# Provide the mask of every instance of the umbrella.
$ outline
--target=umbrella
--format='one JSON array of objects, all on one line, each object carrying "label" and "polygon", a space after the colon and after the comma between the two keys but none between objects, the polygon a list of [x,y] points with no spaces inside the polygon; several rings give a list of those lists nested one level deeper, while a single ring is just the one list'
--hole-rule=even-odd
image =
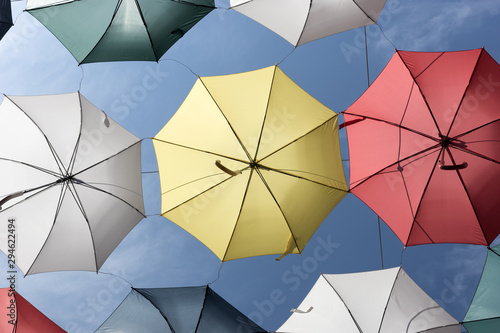
[{"label": "umbrella", "polygon": [[0,40],[4,36],[13,24],[12,17],[10,0],[0,0]]},{"label": "umbrella", "polygon": [[341,161],[336,113],[322,105],[293,82],[276,66],[248,72],[230,75],[199,78],[178,111],[153,140],[159,167],[162,196],[162,214],[195,236],[209,248],[223,261],[252,256],[271,254],[301,253],[311,236],[334,207],[348,192]]},{"label": "umbrella", "polygon": [[0,218],[2,230],[8,230],[14,234],[11,241],[0,241],[0,249],[12,259],[25,274],[64,270],[78,270],[97,271],[114,249],[134,226],[144,217],[140,163],[140,140],[108,117],[78,93],[57,95],[37,96],[6,96],[0,106],[0,166],[1,201]]},{"label": "umbrella", "polygon": [[72,54],[79,63],[87,63],[109,61],[158,61],[164,53],[190,29],[215,8],[214,0],[185,0],[181,1],[171,0],[68,0],[27,0],[27,10],[53,33]]},{"label": "umbrella", "polygon": [[133,289],[119,306],[97,330],[96,333],[114,332],[131,333],[141,332],[160,333],[201,333],[266,332],[216,293],[208,286],[197,286],[195,287]]},{"label": "umbrella", "polygon": [[460,324],[421,289],[406,273],[401,267],[382,270],[347,274],[322,274],[303,301],[298,309],[292,309],[293,313],[278,331],[283,333],[330,332],[357,333],[406,333],[460,333]]},{"label": "umbrella", "polygon": [[375,82],[344,114],[350,155],[350,190],[368,205],[386,222],[405,245],[414,245],[432,243],[464,243],[484,245],[490,244],[500,232],[498,217],[500,213],[500,114],[498,110],[500,106],[500,67],[484,49],[452,52],[415,52],[397,51]]},{"label": "umbrella", "polygon": [[376,23],[385,4],[386,0],[361,1],[357,0],[314,0],[230,0],[230,7],[265,26],[279,35],[295,46],[301,45],[331,35],[352,29]]},{"label": "umbrella", "polygon": [[498,282],[500,275],[500,244],[489,249],[482,275],[471,304],[462,323],[469,333],[500,332],[500,286]]},{"label": "umbrella", "polygon": [[0,306],[1,310],[0,331],[3,333],[63,333],[66,332],[53,322],[26,300],[18,293],[14,289],[6,288],[2,288],[0,291]]}]

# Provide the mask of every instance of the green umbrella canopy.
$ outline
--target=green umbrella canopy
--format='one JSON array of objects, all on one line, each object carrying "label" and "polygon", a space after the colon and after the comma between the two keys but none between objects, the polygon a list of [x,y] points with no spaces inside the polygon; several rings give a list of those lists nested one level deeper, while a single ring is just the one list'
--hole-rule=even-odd
[{"label": "green umbrella canopy", "polygon": [[115,61],[158,61],[165,52],[191,28],[215,8],[214,0],[184,0],[180,1],[170,0],[85,0],[78,1],[71,0],[27,0],[27,10],[54,34],[71,53],[80,64],[85,63]]},{"label": "green umbrella canopy", "polygon": [[470,306],[462,323],[469,333],[481,333],[500,332],[500,244],[490,249],[489,249],[486,261],[480,281]]}]

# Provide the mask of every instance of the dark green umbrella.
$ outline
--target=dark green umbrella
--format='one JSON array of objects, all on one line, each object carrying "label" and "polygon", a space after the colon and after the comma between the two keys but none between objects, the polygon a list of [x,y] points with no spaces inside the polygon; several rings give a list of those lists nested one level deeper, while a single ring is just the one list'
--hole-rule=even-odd
[{"label": "dark green umbrella", "polygon": [[464,319],[463,325],[469,333],[481,333],[500,332],[500,244],[488,250],[486,261],[480,281],[470,306]]},{"label": "dark green umbrella", "polygon": [[3,37],[13,24],[12,17],[10,0],[0,0],[0,40]]},{"label": "dark green umbrella", "polygon": [[214,0],[27,0],[27,10],[53,33],[72,54],[79,63],[103,62],[108,61],[158,61],[165,52],[191,28],[215,8]]}]

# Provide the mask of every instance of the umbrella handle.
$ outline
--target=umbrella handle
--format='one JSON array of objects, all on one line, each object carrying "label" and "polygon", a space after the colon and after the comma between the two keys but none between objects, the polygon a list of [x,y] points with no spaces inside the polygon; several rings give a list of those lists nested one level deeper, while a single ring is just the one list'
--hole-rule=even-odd
[{"label": "umbrella handle", "polygon": [[448,165],[440,164],[440,166],[439,166],[441,170],[458,170],[465,169],[468,165],[468,163],[466,162],[461,163],[463,164],[455,165]]},{"label": "umbrella handle", "polygon": [[6,196],[6,197],[1,200],[0,201],[0,210],[2,210],[2,205],[9,201],[10,200],[20,196],[24,194],[27,191],[20,191],[16,192]]},{"label": "umbrella handle", "polygon": [[236,175],[241,174],[241,171],[236,171],[236,172],[231,170],[223,165],[222,164],[220,160],[216,160],[215,163],[215,164],[219,169],[232,176],[238,176]]}]

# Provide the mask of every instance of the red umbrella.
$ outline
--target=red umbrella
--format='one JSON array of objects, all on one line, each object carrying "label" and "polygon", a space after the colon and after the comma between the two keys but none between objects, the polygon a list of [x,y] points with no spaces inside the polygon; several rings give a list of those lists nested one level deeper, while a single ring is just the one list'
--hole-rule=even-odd
[{"label": "red umbrella", "polygon": [[455,52],[417,52],[397,51],[375,82],[344,114],[347,131],[350,156],[350,190],[368,205],[386,222],[405,245],[413,245],[433,243],[463,243],[487,245],[491,243],[500,232],[500,164],[500,65],[483,49]]},{"label": "red umbrella", "polygon": [[0,332],[5,333],[65,333],[65,331],[58,326],[32,305],[14,290],[9,288],[2,288],[0,291],[0,313],[1,317],[0,324]]}]

